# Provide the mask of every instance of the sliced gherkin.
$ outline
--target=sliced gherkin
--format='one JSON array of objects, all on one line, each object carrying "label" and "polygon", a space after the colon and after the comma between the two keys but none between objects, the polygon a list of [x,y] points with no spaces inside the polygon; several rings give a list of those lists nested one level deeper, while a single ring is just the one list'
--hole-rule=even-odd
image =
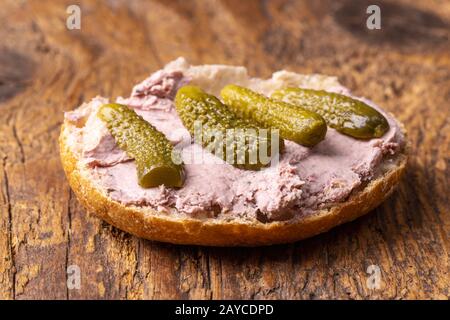
[{"label": "sliced gherkin", "polygon": [[304,109],[318,113],[324,118],[329,126],[344,134],[360,139],[368,139],[380,137],[388,131],[389,125],[385,117],[378,111],[359,100],[343,95],[322,90],[317,90],[297,88],[286,88],[274,92],[271,96],[271,98],[284,101],[298,106]]},{"label": "sliced gherkin", "polygon": [[249,89],[231,84],[224,87],[221,91],[221,96],[225,104],[240,117],[254,120],[261,126],[279,129],[281,137],[298,143],[307,146],[313,146],[323,140],[326,134],[327,129],[325,121],[321,116],[314,112],[298,108],[288,103],[276,100],[270,99]]},{"label": "sliced gherkin", "polygon": [[168,187],[182,187],[184,180],[184,171],[182,165],[174,163],[172,159],[172,152],[173,148],[171,144],[164,135],[132,110],[125,105],[117,104],[105,104],[98,110],[98,117],[105,122],[106,126],[120,148],[124,150],[129,156],[135,159],[137,170],[138,181],[139,185],[145,188],[155,187],[160,185],[164,185]]},{"label": "sliced gherkin", "polygon": [[276,134],[276,144],[272,139],[272,133],[276,133],[276,131],[270,130],[264,130],[253,123],[244,119],[241,119],[228,109],[219,99],[212,95],[208,94],[197,86],[185,86],[178,90],[175,99],[176,110],[184,125],[194,137],[195,141],[223,160],[239,168],[251,170],[258,170],[270,164],[272,157],[278,154],[283,145],[283,140]]}]

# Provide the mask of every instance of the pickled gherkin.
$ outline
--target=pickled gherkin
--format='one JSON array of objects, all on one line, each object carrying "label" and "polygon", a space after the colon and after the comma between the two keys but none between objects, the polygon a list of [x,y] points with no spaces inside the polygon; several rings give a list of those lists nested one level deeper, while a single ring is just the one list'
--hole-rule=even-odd
[{"label": "pickled gherkin", "polygon": [[297,88],[286,88],[274,92],[271,96],[271,98],[284,101],[298,106],[304,109],[318,113],[324,118],[329,126],[344,134],[360,139],[368,139],[380,137],[389,129],[389,125],[385,117],[378,111],[359,100],[353,99],[347,96],[322,90],[317,90]]},{"label": "pickled gherkin", "polygon": [[[283,140],[279,138],[276,130],[266,130],[247,120],[239,118],[224,105],[219,99],[212,95],[208,94],[201,89],[195,86],[185,86],[178,90],[175,99],[176,110],[184,125],[193,136],[195,142],[201,145],[209,151],[228,163],[242,169],[254,170],[258,170],[270,164],[273,156],[278,155],[283,145]],[[277,140],[272,141],[273,137]]]},{"label": "pickled gherkin", "polygon": [[225,104],[234,112],[239,116],[246,119],[251,119],[263,126],[279,129],[281,137],[309,147],[313,146],[323,140],[326,134],[327,129],[325,121],[319,114],[306,110],[298,108],[290,104],[280,101],[271,99],[264,96],[249,89],[231,84],[224,87],[221,92],[221,96]]},{"label": "pickled gherkin", "polygon": [[126,152],[131,157],[135,159],[137,170],[138,181],[139,185],[145,188],[155,187],[160,185],[164,185],[168,187],[182,187],[184,180],[184,171],[182,165],[176,164],[172,161],[172,152],[173,148],[171,144],[164,135],[132,110],[125,105],[117,104],[105,104],[98,110],[98,117],[103,121],[114,138],[118,146]]}]

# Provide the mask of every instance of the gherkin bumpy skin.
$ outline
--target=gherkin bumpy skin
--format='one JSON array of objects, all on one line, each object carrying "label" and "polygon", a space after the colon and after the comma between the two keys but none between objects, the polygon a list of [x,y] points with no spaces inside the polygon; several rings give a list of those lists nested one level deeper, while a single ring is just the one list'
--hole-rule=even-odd
[{"label": "gherkin bumpy skin", "polygon": [[314,146],[325,138],[327,129],[325,121],[321,116],[316,113],[298,108],[287,103],[281,101],[270,99],[249,89],[230,84],[224,87],[221,91],[221,96],[225,104],[240,117],[256,121],[261,126],[279,129],[281,137],[309,147]]},{"label": "gherkin bumpy skin", "polygon": [[104,122],[120,148],[124,150],[129,156],[135,159],[137,170],[138,181],[139,185],[145,188],[155,187],[160,185],[164,185],[168,187],[182,187],[184,180],[184,171],[182,165],[176,164],[172,161],[172,152],[173,148],[171,144],[164,135],[132,110],[125,105],[117,104],[105,104],[99,110],[97,114],[100,119]]},{"label": "gherkin bumpy skin", "polygon": [[[226,162],[242,169],[253,170],[258,170],[270,164],[273,156],[278,155],[283,146],[283,140],[278,135],[272,136],[275,131],[269,129],[265,132],[255,124],[244,119],[240,119],[232,112],[218,99],[214,96],[208,94],[198,87],[187,85],[178,90],[175,99],[176,110],[184,125],[193,136],[195,141]],[[273,137],[279,141],[272,141]]]},{"label": "gherkin bumpy skin", "polygon": [[326,121],[329,126],[344,134],[360,139],[368,139],[381,137],[388,131],[389,125],[385,117],[375,109],[360,101],[341,94],[333,93],[322,90],[317,90],[297,88],[286,88],[274,92],[271,96],[271,98],[284,101],[298,106],[301,108],[315,112],[321,115]]}]

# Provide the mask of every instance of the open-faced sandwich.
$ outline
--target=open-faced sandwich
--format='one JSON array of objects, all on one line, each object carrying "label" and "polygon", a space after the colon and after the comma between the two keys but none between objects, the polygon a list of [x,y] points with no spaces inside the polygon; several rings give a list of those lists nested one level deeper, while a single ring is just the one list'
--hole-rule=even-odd
[{"label": "open-faced sandwich", "polygon": [[286,71],[275,72],[270,79],[250,78],[245,67],[217,65],[192,66],[180,57],[135,86],[128,98],[118,97],[115,102],[99,96],[66,114],[60,137],[60,148],[62,163],[72,189],[86,208],[116,227],[143,238],[174,243],[225,246],[251,246],[290,242],[309,237],[361,216],[377,206],[392,192],[404,170],[407,158],[407,145],[403,126],[392,116],[368,100],[354,96],[333,77],[321,75],[303,75]]}]

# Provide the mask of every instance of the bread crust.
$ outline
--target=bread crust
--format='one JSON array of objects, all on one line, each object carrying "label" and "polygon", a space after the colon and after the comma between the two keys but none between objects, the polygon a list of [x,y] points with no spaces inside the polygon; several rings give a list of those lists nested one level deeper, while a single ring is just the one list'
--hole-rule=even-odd
[{"label": "bread crust", "polygon": [[353,193],[346,201],[335,205],[329,209],[321,210],[314,214],[288,221],[280,221],[265,223],[258,221],[250,222],[236,219],[229,221],[211,218],[207,219],[199,219],[175,216],[163,215],[147,207],[126,206],[109,198],[107,194],[95,186],[80,169],[76,153],[70,147],[67,140],[71,125],[66,122],[62,126],[59,140],[61,161],[70,185],[76,196],[86,209],[116,227],[141,238],[177,244],[189,244],[211,246],[255,246],[276,244],[292,242],[307,238],[325,232],[334,227],[353,220],[367,213],[376,207],[390,195],[399,181],[405,169],[407,161],[407,147],[399,154],[395,166],[376,179],[372,181],[361,190]]}]

